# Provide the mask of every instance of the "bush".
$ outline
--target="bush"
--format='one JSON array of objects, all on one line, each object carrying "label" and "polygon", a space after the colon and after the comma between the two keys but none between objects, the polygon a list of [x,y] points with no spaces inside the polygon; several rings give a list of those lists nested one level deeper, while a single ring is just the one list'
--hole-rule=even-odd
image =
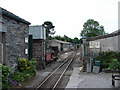
[{"label": "bush", "polygon": [[18,59],[18,70],[21,71],[27,70],[28,66],[28,60],[24,59]]},{"label": "bush", "polygon": [[36,60],[34,59],[30,60],[22,59],[18,59],[18,70],[22,72],[26,70],[32,70],[30,69],[35,70],[36,68]]},{"label": "bush", "polygon": [[8,79],[10,68],[4,65],[0,64],[0,69],[3,69],[1,70],[2,72],[2,88],[7,88],[9,84]]},{"label": "bush", "polygon": [[28,66],[27,71],[29,71],[31,73],[36,73],[36,66],[37,62],[33,57],[33,59],[28,61]]},{"label": "bush", "polygon": [[2,79],[2,87],[4,88],[8,88],[9,85],[19,85],[19,84],[24,82],[26,80],[32,77],[36,74],[36,63],[37,63],[35,59],[30,60],[22,59],[18,59],[18,65],[17,70],[13,71],[10,71],[10,68],[4,65],[0,64],[0,69],[2,72],[2,77],[1,75]]},{"label": "bush", "polygon": [[15,72],[11,74],[11,79],[12,81],[16,81],[21,83],[24,82],[24,78],[21,72],[17,71],[15,71]]},{"label": "bush", "polygon": [[120,58],[119,59],[120,53],[113,51],[104,51],[106,52],[101,52],[98,54],[100,55],[94,58],[96,60],[100,60],[101,62],[101,67],[102,69],[105,68],[103,69],[107,68],[115,70],[119,69],[119,71],[120,69],[119,68],[120,66],[119,62],[118,61]]},{"label": "bush", "polygon": [[11,80],[16,81],[19,83],[23,83],[25,80],[30,78],[36,74],[36,60],[34,59],[30,60],[22,59],[18,59],[18,70],[11,74]]},{"label": "bush", "polygon": [[117,61],[117,59],[112,59],[111,63],[109,63],[109,68],[112,70],[116,70],[116,71],[120,70],[120,62]]}]

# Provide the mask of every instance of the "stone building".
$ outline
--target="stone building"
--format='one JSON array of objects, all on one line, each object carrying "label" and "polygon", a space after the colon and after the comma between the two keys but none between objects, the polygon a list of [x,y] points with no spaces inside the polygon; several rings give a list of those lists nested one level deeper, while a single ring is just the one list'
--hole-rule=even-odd
[{"label": "stone building", "polygon": [[42,69],[45,65],[45,48],[46,34],[46,29],[41,25],[36,25],[34,26],[30,26],[29,29],[29,37],[32,37],[30,38],[29,38],[29,42],[30,42],[29,46],[30,48],[29,47],[30,58],[35,58],[38,62],[38,66],[37,67],[38,69]]},{"label": "stone building", "polygon": [[8,65],[10,67],[16,63],[17,63],[18,58],[23,58],[28,59],[28,43],[29,31],[29,27],[30,23],[27,21],[23,19],[8,11],[2,8],[0,8],[0,61],[1,59],[0,63],[2,63]]}]

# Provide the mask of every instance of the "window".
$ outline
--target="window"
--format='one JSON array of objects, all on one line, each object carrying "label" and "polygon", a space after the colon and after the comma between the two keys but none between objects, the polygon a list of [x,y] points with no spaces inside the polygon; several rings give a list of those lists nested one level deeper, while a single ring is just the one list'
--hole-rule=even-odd
[{"label": "window", "polygon": [[25,43],[28,43],[28,39],[29,38],[25,37]]},{"label": "window", "polygon": [[28,49],[25,49],[25,54],[28,54]]}]

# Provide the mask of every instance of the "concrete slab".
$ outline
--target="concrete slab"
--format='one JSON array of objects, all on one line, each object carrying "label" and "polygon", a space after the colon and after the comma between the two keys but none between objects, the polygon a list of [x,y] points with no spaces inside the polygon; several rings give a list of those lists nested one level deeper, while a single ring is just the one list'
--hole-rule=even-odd
[{"label": "concrete slab", "polygon": [[106,88],[107,89],[108,88],[112,90],[113,89],[115,88],[112,86],[112,80],[111,82],[112,78],[112,73],[102,73],[96,74],[92,73],[80,72],[81,68],[80,70],[80,67],[75,67],[68,83],[66,87],[65,88],[65,89],[70,88],[79,88],[77,89],[82,88]]},{"label": "concrete slab", "polygon": [[81,78],[85,80],[81,83],[79,83],[78,88],[112,88],[111,81],[111,74],[106,74],[102,75],[98,74],[94,74],[88,73],[90,74],[86,73],[85,74],[81,74]]},{"label": "concrete slab", "polygon": [[80,70],[83,68],[81,67],[74,67],[74,69],[69,81],[69,82],[65,88],[77,88],[79,83],[83,80],[82,79],[81,80],[79,76]]}]

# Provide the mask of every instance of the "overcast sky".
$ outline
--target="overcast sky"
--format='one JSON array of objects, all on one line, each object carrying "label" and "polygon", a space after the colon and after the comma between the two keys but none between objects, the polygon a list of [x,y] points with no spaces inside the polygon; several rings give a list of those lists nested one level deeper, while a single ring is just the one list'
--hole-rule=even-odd
[{"label": "overcast sky", "polygon": [[72,38],[76,37],[80,38],[80,33],[83,28],[83,24],[89,19],[93,19],[97,21],[102,25],[104,26],[106,32],[110,33],[117,30],[118,28],[118,1],[120,0],[0,0],[0,7],[2,7],[24,19],[30,22],[32,26],[33,25],[40,25],[44,23],[44,21],[51,21],[55,27],[56,35],[62,35],[60,36],[66,35]]}]

